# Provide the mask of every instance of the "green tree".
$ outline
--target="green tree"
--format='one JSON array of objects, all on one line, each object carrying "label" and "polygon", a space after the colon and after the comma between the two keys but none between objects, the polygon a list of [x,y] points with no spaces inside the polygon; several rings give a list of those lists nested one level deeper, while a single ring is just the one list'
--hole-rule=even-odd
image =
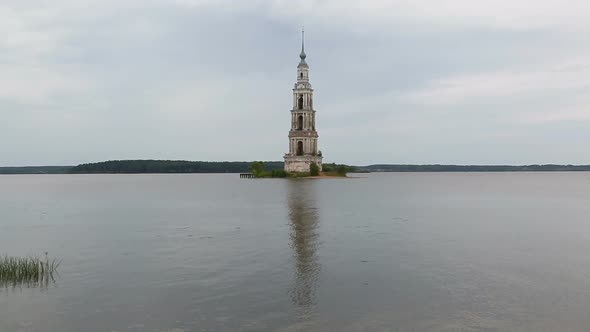
[{"label": "green tree", "polygon": [[315,163],[311,163],[310,166],[310,175],[313,176],[318,176],[320,171],[320,170],[319,166]]},{"label": "green tree", "polygon": [[249,171],[256,176],[260,176],[264,173],[265,169],[265,166],[263,162],[261,161],[255,161],[254,163],[253,161],[249,167]]},{"label": "green tree", "polygon": [[339,165],[337,169],[337,174],[341,176],[346,176],[347,171],[347,167],[344,165]]}]

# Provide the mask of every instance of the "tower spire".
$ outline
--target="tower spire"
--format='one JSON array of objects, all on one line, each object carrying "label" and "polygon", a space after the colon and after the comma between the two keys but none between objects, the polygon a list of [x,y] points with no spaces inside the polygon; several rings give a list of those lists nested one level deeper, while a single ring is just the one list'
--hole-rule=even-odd
[{"label": "tower spire", "polygon": [[302,53],[304,53],[304,27],[302,27],[302,32],[301,30],[302,36]]},{"label": "tower spire", "polygon": [[300,57],[301,61],[300,64],[307,64],[305,63],[306,55],[304,49],[304,27],[302,27],[302,32],[301,30],[302,36],[302,41]]}]

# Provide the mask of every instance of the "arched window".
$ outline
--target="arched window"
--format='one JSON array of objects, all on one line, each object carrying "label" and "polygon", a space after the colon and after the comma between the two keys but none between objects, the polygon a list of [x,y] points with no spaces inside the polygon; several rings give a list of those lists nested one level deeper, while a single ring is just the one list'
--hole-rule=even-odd
[{"label": "arched window", "polygon": [[303,143],[302,141],[298,141],[297,146],[297,154],[298,156],[302,156],[303,154]]},{"label": "arched window", "polygon": [[298,100],[298,109],[303,109],[303,95],[300,95],[299,99]]},{"label": "arched window", "polygon": [[297,129],[299,130],[303,130],[303,115],[299,115],[298,118],[297,125]]},{"label": "arched window", "polygon": [[303,79],[303,73],[300,73],[300,78]]}]

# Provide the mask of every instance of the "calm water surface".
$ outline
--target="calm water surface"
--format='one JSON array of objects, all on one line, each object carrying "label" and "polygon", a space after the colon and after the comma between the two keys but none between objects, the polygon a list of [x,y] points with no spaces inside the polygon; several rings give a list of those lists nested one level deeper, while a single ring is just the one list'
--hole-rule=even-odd
[{"label": "calm water surface", "polygon": [[11,331],[340,331],[589,331],[590,325],[590,173],[394,173],[369,175],[357,179],[287,180],[245,180],[233,175],[44,175],[0,176],[0,254],[19,255],[48,253],[63,260],[58,280],[47,288],[0,288],[0,332]]}]

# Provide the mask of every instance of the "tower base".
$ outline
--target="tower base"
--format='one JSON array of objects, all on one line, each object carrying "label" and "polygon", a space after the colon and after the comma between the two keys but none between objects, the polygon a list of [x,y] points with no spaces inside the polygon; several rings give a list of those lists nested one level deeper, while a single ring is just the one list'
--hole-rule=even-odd
[{"label": "tower base", "polygon": [[322,162],[323,156],[314,156],[310,155],[296,156],[288,155],[288,154],[284,156],[284,170],[287,172],[298,172],[302,173],[305,172],[310,173],[310,164],[315,163],[319,166],[320,172],[322,169]]}]

